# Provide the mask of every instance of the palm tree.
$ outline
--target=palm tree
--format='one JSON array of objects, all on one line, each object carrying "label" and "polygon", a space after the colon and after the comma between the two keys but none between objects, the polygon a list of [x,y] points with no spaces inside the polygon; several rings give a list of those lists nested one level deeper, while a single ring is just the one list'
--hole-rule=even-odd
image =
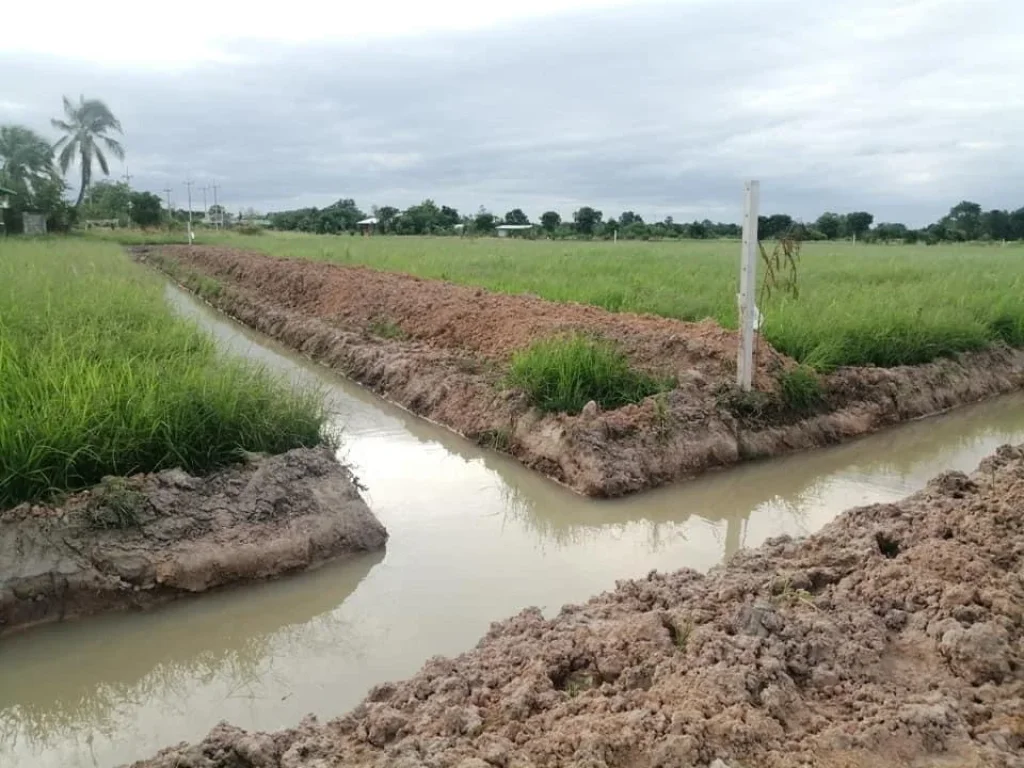
[{"label": "palm tree", "polygon": [[53,119],[50,123],[65,134],[54,147],[54,151],[60,150],[58,161],[61,171],[66,174],[77,153],[81,169],[81,185],[75,207],[80,205],[91,181],[93,158],[97,161],[104,175],[109,175],[108,162],[99,145],[101,142],[116,158],[124,160],[124,148],[118,141],[107,135],[108,130],[123,133],[121,124],[102,100],[81,98],[77,106],[65,96],[63,100],[65,120]]},{"label": "palm tree", "polygon": [[30,129],[19,125],[2,125],[0,129],[0,183],[12,189],[20,195],[28,197],[37,194],[44,182],[60,179],[53,162],[53,151],[49,143],[41,136]]}]

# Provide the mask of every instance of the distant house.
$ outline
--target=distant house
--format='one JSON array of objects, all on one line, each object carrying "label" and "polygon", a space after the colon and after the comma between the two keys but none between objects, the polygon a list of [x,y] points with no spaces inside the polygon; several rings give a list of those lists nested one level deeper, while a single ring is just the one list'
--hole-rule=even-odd
[{"label": "distant house", "polygon": [[363,235],[372,235],[379,223],[378,217],[372,216],[361,220],[356,223]]},{"label": "distant house", "polygon": [[17,194],[15,191],[4,187],[0,187],[0,234],[6,234],[6,224],[4,212],[6,209],[10,208],[11,202],[10,198]]},{"label": "distant house", "polygon": [[531,224],[518,225],[508,224],[503,224],[495,227],[499,237],[505,237],[533,229],[535,225]]}]

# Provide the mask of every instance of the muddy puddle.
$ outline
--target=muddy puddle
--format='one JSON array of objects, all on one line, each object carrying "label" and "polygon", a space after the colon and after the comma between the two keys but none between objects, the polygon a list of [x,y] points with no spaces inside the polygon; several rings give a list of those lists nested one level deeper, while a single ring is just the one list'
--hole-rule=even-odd
[{"label": "muddy puddle", "polygon": [[391,535],[386,551],[301,576],[181,602],[145,614],[117,615],[49,627],[0,641],[0,767],[110,766],[148,755],[173,741],[199,739],[220,719],[253,729],[271,730],[293,725],[308,711],[327,717],[347,711],[374,683],[409,676],[432,654],[455,654],[473,646],[491,622],[536,604],[548,614],[613,586],[615,579],[641,576],[652,569],[709,568],[740,547],[757,545],[771,535],[812,533],[850,505],[899,499],[947,467],[969,471],[999,444],[1024,441],[1024,395],[1009,396],[832,448],[743,466],[620,501],[595,501],[578,497],[517,464],[385,404],[371,394],[223,319],[178,291],[169,290],[170,301],[211,330],[227,350],[255,358],[297,382],[324,387],[344,436],[342,454],[368,488],[366,499]]}]

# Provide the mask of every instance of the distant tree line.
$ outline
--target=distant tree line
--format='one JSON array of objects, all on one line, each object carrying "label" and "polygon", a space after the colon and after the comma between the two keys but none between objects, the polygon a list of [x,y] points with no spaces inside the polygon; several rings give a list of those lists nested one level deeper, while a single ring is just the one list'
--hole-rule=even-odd
[{"label": "distant tree line", "polygon": [[[427,199],[404,210],[391,206],[374,206],[368,213],[359,208],[353,199],[345,198],[323,208],[312,207],[271,213],[268,217],[273,228],[322,234],[356,233],[358,222],[370,216],[378,218],[377,231],[386,234],[413,235],[491,234],[501,224],[522,225],[535,224],[535,229],[516,234],[523,237],[620,239],[635,240],[737,238],[741,236],[740,224],[705,220],[678,223],[670,216],[661,221],[647,222],[633,210],[606,217],[602,211],[586,205],[575,211],[571,220],[564,220],[556,211],[545,211],[535,223],[518,207],[499,217],[482,207],[473,215],[463,215],[456,209]],[[875,223],[873,214],[865,211],[842,213],[826,212],[810,223],[801,222],[786,214],[759,216],[759,238],[769,240],[786,234],[806,240],[855,240],[865,242],[937,243],[942,242],[1024,240],[1024,209],[983,211],[978,203],[962,200],[938,221],[924,228],[915,229],[900,223]]]}]

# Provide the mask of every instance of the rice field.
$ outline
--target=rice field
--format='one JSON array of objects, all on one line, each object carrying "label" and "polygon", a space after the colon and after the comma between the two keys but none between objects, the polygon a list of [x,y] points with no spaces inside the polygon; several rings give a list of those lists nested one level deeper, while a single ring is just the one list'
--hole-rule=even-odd
[{"label": "rice field", "polygon": [[0,508],[94,485],[104,477],[178,466],[193,472],[204,472],[238,459],[242,450],[277,452],[322,441],[325,415],[317,392],[296,392],[255,368],[217,357],[212,341],[192,324],[175,316],[165,302],[163,280],[129,261],[117,244],[82,239],[10,240],[0,244]]},{"label": "rice field", "polygon": [[[799,297],[762,296],[759,302],[764,318],[763,334],[777,349],[821,371],[847,364],[889,366],[921,363],[961,351],[976,350],[999,341],[1024,347],[1024,246],[1014,244],[865,245],[842,242],[804,243],[798,270]],[[531,293],[551,300],[590,303],[614,311],[650,313],[691,321],[712,318],[727,327],[737,327],[736,298],[739,242],[722,240],[645,242],[561,241],[484,238],[324,236],[270,232],[255,237],[200,231],[197,242],[230,245],[271,254],[364,265],[512,293]]]}]

